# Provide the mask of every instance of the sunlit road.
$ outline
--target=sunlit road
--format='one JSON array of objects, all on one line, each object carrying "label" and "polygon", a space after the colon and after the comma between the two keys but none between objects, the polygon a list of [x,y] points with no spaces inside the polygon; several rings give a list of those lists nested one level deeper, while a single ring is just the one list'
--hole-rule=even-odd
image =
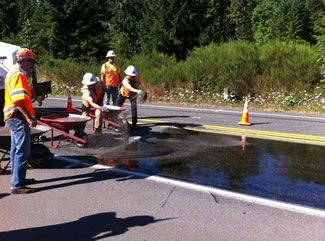
[{"label": "sunlit road", "polygon": [[[31,195],[18,196],[8,195],[10,178],[10,174],[0,175],[0,201],[4,218],[0,219],[0,240],[203,240],[325,240],[325,214],[323,210],[288,205],[246,196],[237,196],[233,193],[174,180],[125,172],[117,172],[102,166],[85,167],[79,163],[75,168],[64,168],[72,163],[53,161],[48,169],[30,169],[27,176],[40,180],[34,186],[39,188],[39,192]],[[139,122],[150,126],[151,132],[165,125],[233,135],[244,133],[249,136],[300,143],[307,143],[323,146],[325,134],[325,116],[298,115],[278,113],[249,112],[253,125],[249,127],[236,125],[241,118],[242,111],[144,104],[138,107]],[[69,158],[79,156],[100,155],[102,148],[84,149],[64,145],[57,149],[50,149],[55,155]],[[63,111],[66,107],[66,98],[49,98],[38,111],[60,107]],[[80,107],[81,101],[75,98],[72,103],[76,107]],[[135,142],[137,135],[133,136]]]}]

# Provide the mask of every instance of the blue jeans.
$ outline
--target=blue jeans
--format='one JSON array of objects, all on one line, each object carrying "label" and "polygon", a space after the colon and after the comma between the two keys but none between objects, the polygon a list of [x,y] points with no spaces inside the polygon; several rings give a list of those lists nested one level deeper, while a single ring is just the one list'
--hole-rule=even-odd
[{"label": "blue jeans", "polygon": [[108,86],[106,86],[106,91],[105,95],[104,104],[109,105],[110,100],[110,96],[112,96],[113,105],[117,105],[117,101],[118,93],[118,87]]},{"label": "blue jeans", "polygon": [[27,162],[30,156],[31,148],[31,131],[29,126],[25,120],[18,118],[9,118],[6,122],[6,126],[11,129],[11,150],[10,154],[11,164],[11,177],[12,175],[11,188],[13,189],[17,188],[21,188],[25,186],[25,180],[27,168]]}]

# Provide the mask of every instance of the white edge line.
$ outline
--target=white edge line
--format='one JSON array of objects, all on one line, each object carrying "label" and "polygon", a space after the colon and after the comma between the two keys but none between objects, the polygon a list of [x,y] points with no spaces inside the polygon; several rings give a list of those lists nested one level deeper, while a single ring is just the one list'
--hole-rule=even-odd
[{"label": "white edge line", "polygon": [[[142,106],[149,107],[151,107],[163,109],[190,110],[204,111],[211,112],[218,112],[231,113],[242,114],[242,111],[237,111],[218,109],[209,109],[190,107],[191,108],[187,107],[167,106],[163,106],[146,104],[142,104]],[[291,118],[311,119],[320,120],[324,120],[325,122],[325,117],[301,116],[303,115],[285,115],[281,114],[265,113],[254,112],[250,111],[250,115],[270,116],[284,117]],[[49,97],[46,99],[52,99],[68,101],[67,100],[66,98],[54,97]],[[73,101],[83,102],[82,101],[81,99],[73,99]]]},{"label": "white edge line", "polygon": [[325,211],[320,209],[307,207],[305,206],[292,204],[284,202],[261,198],[245,194],[236,193],[229,191],[211,187],[208,187],[196,184],[189,183],[177,180],[174,180],[158,176],[154,176],[142,173],[139,173],[126,170],[118,169],[100,164],[93,165],[85,162],[70,158],[54,155],[56,159],[78,165],[78,164],[83,166],[88,167],[95,169],[108,169],[114,172],[124,174],[136,176],[152,181],[169,185],[173,185],[187,189],[208,193],[212,193],[223,197],[236,199],[237,200],[260,205],[281,209],[302,214],[311,215],[319,217],[325,218]]}]

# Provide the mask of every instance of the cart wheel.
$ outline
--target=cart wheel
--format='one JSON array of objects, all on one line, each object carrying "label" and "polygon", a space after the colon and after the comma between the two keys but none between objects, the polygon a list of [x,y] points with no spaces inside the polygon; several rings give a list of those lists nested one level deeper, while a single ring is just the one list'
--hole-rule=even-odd
[{"label": "cart wheel", "polygon": [[52,157],[53,155],[45,145],[41,144],[32,144],[31,147],[31,153],[30,157],[28,161],[28,164],[34,168],[39,168],[46,167],[48,163],[48,162]]},{"label": "cart wheel", "polygon": [[[85,132],[81,131],[76,131],[74,135],[79,138],[86,140],[87,138],[87,134]],[[86,143],[84,143],[74,140],[74,143],[78,146],[76,147],[83,148],[86,146]]]}]

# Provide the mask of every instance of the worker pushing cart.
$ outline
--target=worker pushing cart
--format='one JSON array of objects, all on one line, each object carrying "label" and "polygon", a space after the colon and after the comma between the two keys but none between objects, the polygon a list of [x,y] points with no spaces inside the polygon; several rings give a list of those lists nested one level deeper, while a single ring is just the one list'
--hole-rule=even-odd
[{"label": "worker pushing cart", "polygon": [[91,112],[91,108],[95,108],[95,133],[101,133],[102,131],[102,112],[108,112],[109,108],[105,105],[103,107],[103,101],[106,89],[105,85],[100,79],[95,77],[94,75],[90,73],[86,73],[83,77],[83,78],[82,82],[83,86],[81,90],[82,94],[82,115],[85,116],[89,115]]}]

